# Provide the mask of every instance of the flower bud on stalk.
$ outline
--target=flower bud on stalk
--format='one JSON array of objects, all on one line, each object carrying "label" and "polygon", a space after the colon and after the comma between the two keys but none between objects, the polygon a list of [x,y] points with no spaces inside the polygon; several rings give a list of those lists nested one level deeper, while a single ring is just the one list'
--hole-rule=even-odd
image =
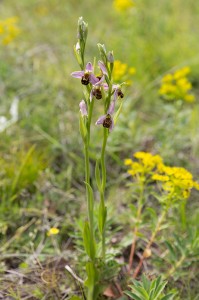
[{"label": "flower bud on stalk", "polygon": [[[78,39],[78,51],[77,48],[77,44],[76,46],[75,53],[77,57],[78,62],[82,69],[84,68],[84,54],[86,42],[88,31],[88,24],[83,21],[83,17],[80,17],[78,21],[77,37]],[[79,58],[78,57],[78,55],[80,59],[81,58],[81,63]],[[80,56],[79,54],[78,52],[80,52]]]},{"label": "flower bud on stalk", "polygon": [[83,17],[80,17],[78,21],[78,30],[77,35],[78,41],[79,39],[81,43],[83,41],[85,44],[86,42],[88,31],[88,24],[83,21]]},{"label": "flower bud on stalk", "polygon": [[107,59],[110,64],[110,71],[112,75],[112,71],[114,66],[114,58],[113,51],[109,51],[107,57]]},{"label": "flower bud on stalk", "polygon": [[79,105],[81,114],[83,115],[81,116],[86,116],[87,117],[88,116],[86,103],[84,102],[86,101],[82,100]]}]

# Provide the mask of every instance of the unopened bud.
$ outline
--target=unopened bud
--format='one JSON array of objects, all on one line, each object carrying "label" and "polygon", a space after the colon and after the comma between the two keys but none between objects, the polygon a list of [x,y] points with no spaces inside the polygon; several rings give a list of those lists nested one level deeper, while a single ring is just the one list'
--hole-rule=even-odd
[{"label": "unopened bud", "polygon": [[85,41],[87,36],[88,30],[88,24],[84,22],[83,17],[80,17],[78,21],[78,27],[77,38],[81,40],[84,40]]},{"label": "unopened bud", "polygon": [[101,44],[99,43],[97,44],[100,52],[100,54],[106,55],[106,49],[104,44]]},{"label": "unopened bud", "polygon": [[108,56],[107,54],[107,58],[108,62],[113,63],[114,63],[114,60],[113,51],[109,51]]},{"label": "unopened bud", "polygon": [[88,116],[86,104],[84,100],[82,100],[79,105],[81,114],[83,115],[81,116]]},{"label": "unopened bud", "polygon": [[149,248],[145,249],[145,250],[143,254],[143,257],[146,258],[150,257],[152,253],[150,248]]}]

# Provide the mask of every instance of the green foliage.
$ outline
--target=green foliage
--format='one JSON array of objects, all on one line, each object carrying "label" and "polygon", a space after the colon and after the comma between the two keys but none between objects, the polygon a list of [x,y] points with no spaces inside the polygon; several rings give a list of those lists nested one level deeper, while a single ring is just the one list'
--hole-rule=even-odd
[{"label": "green foliage", "polygon": [[152,280],[149,280],[146,276],[142,276],[141,281],[137,281],[135,280],[131,286],[130,284],[131,291],[125,291],[125,295],[126,293],[131,299],[138,300],[168,300],[175,299],[176,292],[172,291],[168,292],[165,293],[165,289],[167,282],[163,280],[162,280],[161,276]]},{"label": "green foliage", "polygon": [[42,170],[45,168],[46,164],[45,159],[45,155],[35,149],[35,146],[32,146],[26,153],[25,150],[18,151],[15,153],[10,153],[9,157],[1,158],[2,173],[0,175],[0,179],[2,183],[0,189],[1,196],[3,197],[6,192],[8,194],[11,200],[14,200],[20,192],[24,189],[29,189],[30,191],[34,188],[34,184],[38,178]]},{"label": "green foliage", "polygon": [[86,221],[84,227],[83,236],[84,244],[87,255],[92,259],[96,258],[95,257],[95,243],[92,239],[92,230],[94,229],[91,229],[89,223],[87,222]]},{"label": "green foliage", "polygon": [[199,232],[198,228],[188,227],[186,233],[182,237],[176,234],[174,234],[172,239],[170,240],[167,239],[165,242],[167,248],[169,252],[167,256],[165,258],[165,262],[171,266],[168,272],[166,272],[166,276],[173,276],[175,280],[176,280],[183,276],[187,276],[185,271],[183,273],[183,268],[186,270],[188,268],[197,261],[198,257],[199,249]]},{"label": "green foliage", "polygon": [[77,296],[73,296],[69,299],[72,300],[80,300],[83,299]]}]

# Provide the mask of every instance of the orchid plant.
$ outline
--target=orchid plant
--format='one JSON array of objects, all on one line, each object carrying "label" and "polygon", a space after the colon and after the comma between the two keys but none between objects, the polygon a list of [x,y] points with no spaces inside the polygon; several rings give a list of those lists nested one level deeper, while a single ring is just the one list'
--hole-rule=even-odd
[{"label": "orchid plant", "polygon": [[[96,300],[102,291],[102,276],[103,272],[100,268],[106,266],[106,231],[107,209],[105,201],[106,177],[106,169],[105,154],[108,137],[114,127],[122,107],[122,100],[116,113],[115,112],[116,106],[119,98],[123,99],[122,85],[113,84],[112,79],[112,74],[114,66],[114,57],[112,51],[107,53],[106,49],[104,45],[98,44],[100,59],[96,67],[95,59],[93,65],[90,61],[85,65],[85,49],[88,31],[88,25],[81,16],[78,21],[77,43],[74,48],[74,51],[81,70],[71,73],[72,77],[80,79],[84,92],[84,97],[79,104],[80,112],[79,120],[80,124],[80,131],[84,147],[85,169],[85,178],[87,205],[87,211],[88,217],[84,224],[83,237],[85,251],[88,257],[86,267],[87,278],[84,282],[87,296],[87,300]],[[103,126],[103,138],[100,157],[96,162],[95,173],[96,183],[100,196],[99,206],[94,196],[93,189],[90,178],[90,155],[91,127],[93,124],[92,116],[95,105],[102,105],[103,113],[94,124]],[[96,68],[98,67],[100,73],[96,76]],[[97,220],[93,217],[97,214]]]}]

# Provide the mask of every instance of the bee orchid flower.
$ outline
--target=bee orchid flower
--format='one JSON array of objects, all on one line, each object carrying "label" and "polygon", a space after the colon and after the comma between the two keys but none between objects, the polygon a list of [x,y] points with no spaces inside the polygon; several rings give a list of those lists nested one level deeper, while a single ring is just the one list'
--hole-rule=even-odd
[{"label": "bee orchid flower", "polygon": [[103,82],[105,78],[104,75],[101,77],[97,77],[99,81],[95,84],[94,84],[90,94],[90,101],[92,101],[93,97],[94,97],[99,100],[102,99],[102,89],[106,90],[106,91],[108,90],[108,86],[107,84]]},{"label": "bee orchid flower", "polygon": [[102,99],[102,88],[104,88],[104,90],[108,90],[108,86],[107,83],[104,83],[105,75],[108,75],[107,70],[103,62],[99,61],[98,60],[98,65],[100,69],[102,74],[101,76],[97,76],[96,79],[97,80],[95,84],[93,84],[93,87],[90,94],[90,101],[92,101],[93,97],[94,97],[99,100]]},{"label": "bee orchid flower", "polygon": [[98,125],[103,125],[103,127],[108,128],[110,132],[113,130],[114,126],[114,121],[112,115],[114,113],[115,105],[115,101],[113,100],[110,105],[106,115],[104,115],[100,116],[98,120],[97,120],[95,124]]},{"label": "bee orchid flower", "polygon": [[121,86],[119,85],[113,85],[114,97],[114,101],[116,101],[118,97],[123,98],[124,96],[123,91],[122,93]]},{"label": "bee orchid flower", "polygon": [[81,83],[84,85],[88,85],[89,83],[94,84],[95,84],[100,80],[98,79],[97,79],[93,73],[93,67],[91,62],[88,62],[86,66],[86,67],[85,71],[76,71],[72,73],[71,72],[71,76],[75,78],[79,78],[81,79]]}]

